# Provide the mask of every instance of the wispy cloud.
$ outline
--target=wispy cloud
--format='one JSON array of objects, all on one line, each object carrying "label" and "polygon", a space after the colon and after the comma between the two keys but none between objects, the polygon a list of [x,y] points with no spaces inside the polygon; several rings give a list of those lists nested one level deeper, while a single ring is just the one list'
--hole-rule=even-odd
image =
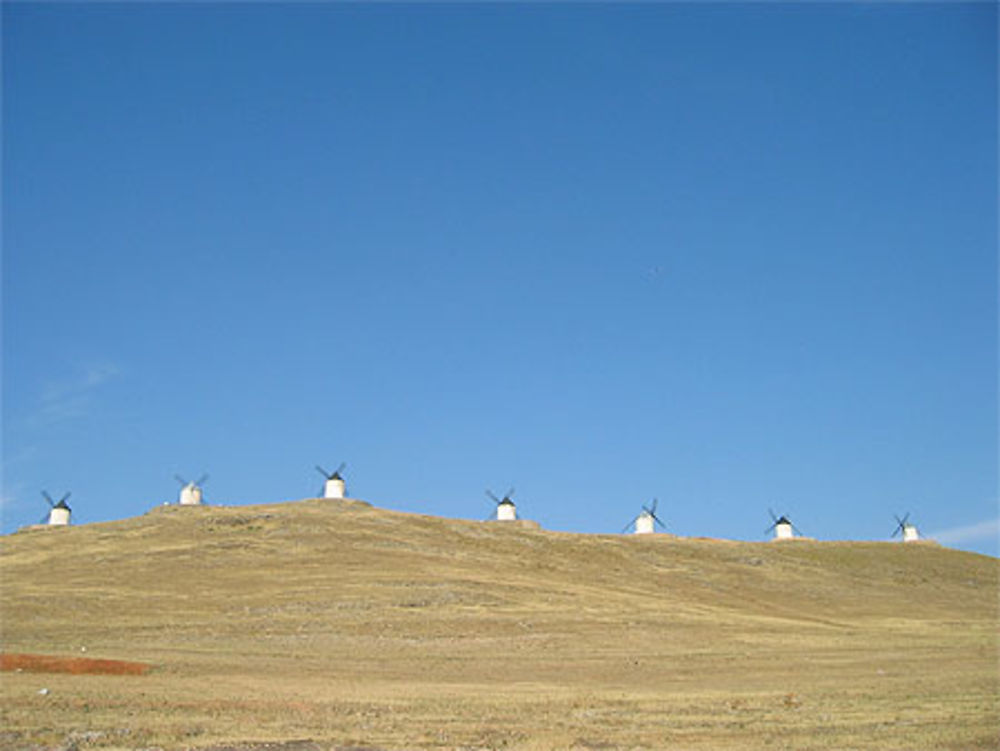
[{"label": "wispy cloud", "polygon": [[117,365],[109,362],[88,363],[73,377],[47,383],[42,390],[37,408],[27,421],[34,427],[45,427],[61,422],[86,416],[93,404],[93,394],[100,386],[118,376],[121,372]]},{"label": "wispy cloud", "polygon": [[0,492],[0,524],[7,522],[7,517],[26,507],[27,505],[24,499],[26,494],[25,486],[23,482],[8,483],[4,477],[5,481]]},{"label": "wispy cloud", "polygon": [[5,451],[0,462],[0,480],[7,476],[10,471],[27,462],[39,454],[37,445],[27,445],[20,448],[12,453]]},{"label": "wispy cloud", "polygon": [[948,544],[962,543],[977,540],[1000,537],[1000,518],[995,518],[968,525],[951,528],[927,534],[929,537],[941,543]]}]

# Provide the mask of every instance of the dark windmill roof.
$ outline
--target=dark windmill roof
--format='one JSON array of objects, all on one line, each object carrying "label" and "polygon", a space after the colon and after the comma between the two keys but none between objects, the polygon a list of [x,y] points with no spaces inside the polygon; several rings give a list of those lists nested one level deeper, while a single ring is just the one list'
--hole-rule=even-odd
[{"label": "dark windmill roof", "polygon": [[498,505],[507,505],[514,506],[515,504],[510,498],[506,497],[500,501]]},{"label": "dark windmill roof", "polygon": [[791,525],[791,521],[785,515],[781,515],[778,519],[775,520],[775,525],[784,524]]},{"label": "dark windmill roof", "polygon": [[66,504],[65,500],[61,500],[52,506],[53,509],[64,509],[68,511],[71,511],[70,507]]}]

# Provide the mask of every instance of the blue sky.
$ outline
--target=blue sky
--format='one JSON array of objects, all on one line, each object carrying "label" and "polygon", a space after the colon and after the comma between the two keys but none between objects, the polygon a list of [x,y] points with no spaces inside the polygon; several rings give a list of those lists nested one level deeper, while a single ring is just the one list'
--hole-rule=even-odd
[{"label": "blue sky", "polygon": [[272,502],[315,496],[321,480],[312,465],[346,463],[349,494],[394,510],[483,519],[491,510],[483,490],[515,487],[520,514],[558,531],[616,532],[653,496],[671,532],[761,540],[771,506],[820,539],[887,539],[902,512],[955,547],[997,555],[997,10],[994,4],[281,4],[3,4],[3,532],[37,520],[46,510],[40,494],[70,491],[76,522],[132,517],[178,494],[173,475],[211,474],[205,500],[225,504]]}]

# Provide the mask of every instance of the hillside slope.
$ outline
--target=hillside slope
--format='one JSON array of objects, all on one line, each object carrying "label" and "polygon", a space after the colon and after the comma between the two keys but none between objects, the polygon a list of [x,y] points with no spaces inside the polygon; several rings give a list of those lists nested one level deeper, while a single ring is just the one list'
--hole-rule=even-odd
[{"label": "hillside slope", "polygon": [[997,748],[998,560],[926,544],[806,542],[747,543],[654,536],[600,536],[547,532],[519,524],[481,523],[388,512],[360,502],[313,500],[253,507],[162,507],[135,519],[72,528],[28,530],[3,538],[3,651],[96,656],[154,663],[149,676],[4,675],[4,742],[11,748],[74,741],[76,746],[188,748],[232,741],[314,739],[323,745],[400,748]]}]

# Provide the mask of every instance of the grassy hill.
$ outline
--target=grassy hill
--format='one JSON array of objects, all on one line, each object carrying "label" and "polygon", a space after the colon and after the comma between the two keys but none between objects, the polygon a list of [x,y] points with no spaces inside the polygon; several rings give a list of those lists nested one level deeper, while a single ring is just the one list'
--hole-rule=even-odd
[{"label": "grassy hill", "polygon": [[998,745],[998,560],[927,544],[792,541],[777,543],[554,533],[521,524],[481,523],[390,512],[360,502],[313,500],[251,507],[161,507],[139,518],[70,528],[29,529],[2,539],[3,651],[122,659],[155,664],[148,676],[3,673],[1,748],[191,748],[261,741],[314,740],[318,747],[481,749],[658,748],[699,749],[996,749]]}]

